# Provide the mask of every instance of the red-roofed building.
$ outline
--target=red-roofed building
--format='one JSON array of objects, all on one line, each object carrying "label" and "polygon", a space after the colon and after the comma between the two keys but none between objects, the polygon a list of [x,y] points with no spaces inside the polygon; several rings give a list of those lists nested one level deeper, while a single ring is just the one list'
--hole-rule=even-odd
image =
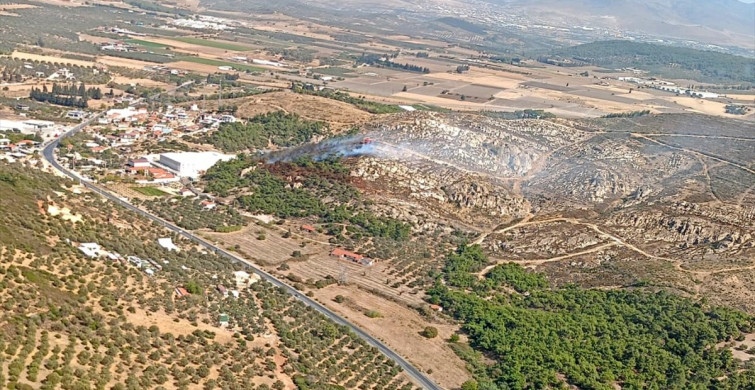
[{"label": "red-roofed building", "polygon": [[316,228],[310,225],[301,225],[301,230],[303,230],[310,233],[314,233],[316,232]]},{"label": "red-roofed building", "polygon": [[16,143],[19,147],[28,147],[33,146],[38,143],[37,142],[30,140],[21,140]]},{"label": "red-roofed building", "polygon": [[361,262],[364,258],[364,256],[353,252],[351,252],[341,248],[336,248],[331,252],[331,256],[333,256],[347,259],[351,260],[355,262]]},{"label": "red-roofed building", "polygon": [[180,298],[182,297],[191,295],[185,288],[181,287],[177,287],[175,290],[177,297]]}]

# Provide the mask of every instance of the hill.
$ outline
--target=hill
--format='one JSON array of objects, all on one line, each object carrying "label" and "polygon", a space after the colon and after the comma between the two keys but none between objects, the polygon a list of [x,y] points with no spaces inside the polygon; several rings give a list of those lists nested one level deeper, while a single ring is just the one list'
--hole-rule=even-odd
[{"label": "hill", "polygon": [[722,45],[734,45],[755,49],[755,43],[752,38],[755,33],[755,5],[742,3],[736,0],[716,0],[706,1],[684,0],[612,0],[540,1],[535,3],[521,0],[488,0],[494,3],[507,5],[520,12],[526,10],[528,15],[543,22],[572,26],[581,24],[592,27],[610,28],[641,33],[645,35],[694,40]]},{"label": "hill", "polygon": [[743,57],[715,52],[626,41],[615,40],[590,43],[571,47],[553,52],[553,56],[539,58],[543,62],[556,62],[560,60],[571,60],[573,65],[594,65],[609,68],[621,68],[629,66],[645,70],[663,77],[672,78],[684,78],[696,80],[703,82],[755,83],[755,60]]},{"label": "hill", "polygon": [[[0,209],[14,211],[0,213],[0,363],[0,387],[11,389],[209,389],[216,388],[239,389],[415,389],[397,366],[351,332],[315,312],[280,289],[265,282],[248,283],[234,275],[241,267],[201,250],[174,235],[173,239],[181,251],[168,251],[158,245],[156,238],[170,236],[167,230],[98,197],[69,181],[27,166],[0,162]],[[84,245],[93,256],[82,254]]]}]

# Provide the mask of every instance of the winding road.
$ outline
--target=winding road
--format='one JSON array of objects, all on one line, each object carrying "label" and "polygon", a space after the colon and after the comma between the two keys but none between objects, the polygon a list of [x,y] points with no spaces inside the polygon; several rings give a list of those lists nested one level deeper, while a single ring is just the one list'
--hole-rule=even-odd
[{"label": "winding road", "polygon": [[234,262],[243,264],[272,284],[283,289],[306,305],[311,307],[336,323],[347,327],[359,337],[366,341],[396,363],[413,379],[415,383],[425,389],[432,390],[443,390],[435,383],[405,359],[387,346],[358,327],[335,313],[319,303],[246,260],[222,249],[204,239],[176,226],[165,220],[135,206],[102,188],[81,178],[80,176],[59,164],[55,158],[55,151],[63,138],[74,134],[87,126],[105,113],[101,112],[88,119],[50,142],[43,149],[43,157],[57,170],[63,174],[77,181],[90,190],[110,200],[139,215],[154,221],[162,225],[166,228],[180,235],[201,245],[219,255]]}]

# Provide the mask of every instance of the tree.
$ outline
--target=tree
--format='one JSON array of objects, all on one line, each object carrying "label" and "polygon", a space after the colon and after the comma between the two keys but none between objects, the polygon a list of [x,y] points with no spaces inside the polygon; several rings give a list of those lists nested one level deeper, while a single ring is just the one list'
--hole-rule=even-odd
[{"label": "tree", "polygon": [[438,336],[438,332],[437,328],[429,326],[426,326],[422,332],[423,336],[429,339],[434,338]]},{"label": "tree", "polygon": [[461,390],[478,390],[478,385],[476,381],[472,379],[470,379],[466,381],[461,385]]},{"label": "tree", "polygon": [[405,84],[402,89],[402,92],[406,92],[407,91],[407,87]]}]

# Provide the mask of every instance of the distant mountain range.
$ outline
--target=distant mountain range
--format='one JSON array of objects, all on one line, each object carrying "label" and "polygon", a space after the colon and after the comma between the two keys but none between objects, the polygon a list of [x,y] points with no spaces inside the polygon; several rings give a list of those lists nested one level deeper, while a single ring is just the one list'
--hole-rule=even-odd
[{"label": "distant mountain range", "polygon": [[[342,20],[347,16],[368,17],[378,15],[385,17],[403,14],[409,15],[420,24],[423,17],[427,21],[450,17],[466,19],[458,13],[466,13],[472,17],[469,21],[479,25],[481,21],[474,11],[483,3],[498,5],[503,13],[520,17],[525,23],[569,27],[581,26],[587,28],[618,30],[660,39],[689,40],[723,46],[734,46],[753,51],[755,47],[755,4],[746,4],[736,0],[350,0],[339,2],[324,0],[279,0],[273,3],[242,0],[199,0],[202,7],[238,11],[275,11],[302,16],[313,16],[324,20],[331,18]],[[595,40],[615,39],[617,36],[596,36]]]},{"label": "distant mountain range", "polygon": [[736,0],[549,0],[484,0],[491,3],[507,6],[532,19],[567,26],[581,25],[588,27],[614,28],[653,36],[692,40],[721,45],[733,45],[755,50],[755,4],[746,4]]}]

